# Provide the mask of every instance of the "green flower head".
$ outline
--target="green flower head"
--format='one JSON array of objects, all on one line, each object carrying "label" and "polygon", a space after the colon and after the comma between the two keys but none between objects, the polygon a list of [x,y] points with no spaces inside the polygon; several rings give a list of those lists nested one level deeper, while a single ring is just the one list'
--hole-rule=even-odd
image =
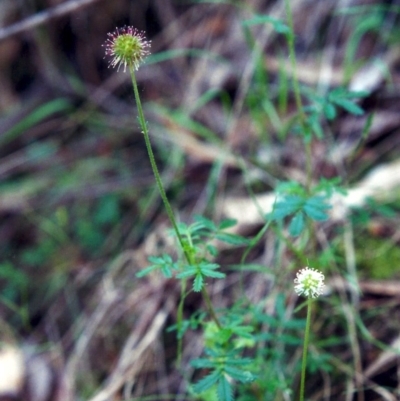
[{"label": "green flower head", "polygon": [[108,34],[108,38],[104,44],[106,56],[110,56],[111,60],[108,66],[117,67],[124,66],[124,71],[126,71],[126,67],[133,67],[136,71],[144,59],[144,58],[150,54],[150,42],[145,39],[144,33],[131,26],[125,26],[121,28],[117,28],[114,32]]},{"label": "green flower head", "polygon": [[316,298],[323,293],[325,285],[324,282],[324,275],[320,272],[318,270],[307,267],[297,272],[296,277],[294,281],[295,284],[294,289],[298,296],[302,295],[308,298]]}]

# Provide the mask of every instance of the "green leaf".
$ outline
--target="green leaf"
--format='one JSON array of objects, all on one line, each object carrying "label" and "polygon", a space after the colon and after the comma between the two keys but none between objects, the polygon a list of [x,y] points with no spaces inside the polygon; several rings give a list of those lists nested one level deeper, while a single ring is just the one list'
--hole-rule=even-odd
[{"label": "green leaf", "polygon": [[231,386],[227,379],[226,379],[222,374],[218,383],[218,388],[217,392],[218,398],[219,401],[233,401],[232,387]]},{"label": "green leaf", "polygon": [[318,221],[320,221],[327,220],[329,216],[328,215],[325,211],[331,207],[325,203],[325,198],[320,196],[316,196],[307,200],[306,203],[303,208],[304,212],[312,219]]},{"label": "green leaf", "polygon": [[357,92],[349,91],[344,88],[337,88],[330,92],[328,98],[331,102],[344,109],[350,113],[356,115],[360,115],[364,114],[363,109],[356,104],[357,103],[351,99],[357,99],[362,98],[368,95],[368,92],[362,91]]},{"label": "green leaf", "polygon": [[148,267],[144,269],[143,269],[135,274],[137,276],[135,277],[141,278],[145,276],[151,272],[152,271],[157,269],[157,266],[153,265],[152,265]]},{"label": "green leaf", "polygon": [[208,277],[215,278],[222,278],[226,277],[226,274],[218,271],[207,269],[202,269],[201,272],[203,275]]},{"label": "green leaf", "polygon": [[237,224],[237,220],[235,219],[225,219],[221,221],[218,228],[220,229],[218,230],[224,230],[228,228],[234,227]]},{"label": "green leaf", "polygon": [[187,278],[192,276],[198,273],[198,269],[190,266],[189,266],[185,268],[185,270],[178,274],[177,275],[176,277],[179,278]]},{"label": "green leaf", "polygon": [[291,33],[291,31],[289,27],[280,20],[266,15],[256,15],[256,16],[248,20],[242,21],[242,25],[246,27],[261,24],[270,23],[273,27],[276,32],[281,33],[287,35]]},{"label": "green leaf", "polygon": [[218,370],[214,370],[213,372],[202,379],[193,386],[193,390],[197,393],[200,393],[208,389],[218,382],[222,375],[220,371]]},{"label": "green leaf", "polygon": [[350,114],[357,115],[362,115],[364,114],[364,110],[352,101],[345,99],[334,99],[333,102],[350,113]]},{"label": "green leaf", "polygon": [[252,382],[255,378],[253,374],[251,372],[242,370],[235,367],[230,366],[226,366],[224,369],[225,373],[226,373],[234,379],[243,383],[245,383]]},{"label": "green leaf", "polygon": [[206,368],[211,368],[215,367],[215,366],[214,362],[208,359],[203,358],[199,358],[191,361],[191,365],[196,368],[201,368],[199,369]]},{"label": "green leaf", "polygon": [[195,292],[199,292],[201,291],[203,286],[204,280],[203,276],[201,272],[198,272],[195,277],[193,284],[193,289]]},{"label": "green leaf", "polygon": [[218,253],[218,249],[213,245],[209,244],[206,247],[206,248],[211,255],[215,257],[217,256],[219,252]]},{"label": "green leaf", "polygon": [[311,206],[307,205],[305,205],[304,210],[307,215],[312,219],[316,221],[324,221],[328,219],[329,217],[327,213],[326,214],[324,210]]},{"label": "green leaf", "polygon": [[293,214],[300,209],[304,202],[304,201],[301,197],[294,195],[287,195],[282,200],[277,202],[271,214],[272,219],[280,220],[291,214]]},{"label": "green leaf", "polygon": [[323,108],[325,117],[329,120],[331,120],[335,119],[336,115],[336,110],[335,106],[330,103],[326,103]]},{"label": "green leaf", "polygon": [[219,233],[215,235],[217,239],[228,244],[233,245],[239,246],[240,245],[247,245],[249,242],[249,240],[241,236],[233,234],[227,233]]},{"label": "green leaf", "polygon": [[213,221],[210,220],[203,216],[197,215],[195,215],[194,218],[195,221],[201,223],[203,226],[204,227],[211,231],[215,231],[217,229]]},{"label": "green leaf", "polygon": [[304,214],[300,211],[295,214],[295,215],[292,219],[289,226],[289,232],[291,236],[295,237],[299,235],[300,235],[304,228]]},{"label": "green leaf", "polygon": [[137,273],[136,272],[136,277],[140,278],[148,274],[154,270],[160,270],[163,275],[167,278],[172,278],[172,269],[176,270],[178,267],[173,261],[170,255],[166,254],[161,255],[163,256],[150,256],[147,260],[153,264]]}]

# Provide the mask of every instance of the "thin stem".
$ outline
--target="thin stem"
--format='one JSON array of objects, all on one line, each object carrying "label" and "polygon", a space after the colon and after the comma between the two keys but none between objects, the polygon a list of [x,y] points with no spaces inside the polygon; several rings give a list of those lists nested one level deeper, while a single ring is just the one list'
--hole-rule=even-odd
[{"label": "thin stem", "polygon": [[202,290],[202,294],[208,310],[212,318],[216,324],[219,329],[223,328],[222,327],[215,313],[210,297],[205,287],[203,285]]},{"label": "thin stem", "polygon": [[[297,74],[297,63],[294,42],[295,37],[294,32],[294,27],[292,11],[290,3],[290,0],[285,0],[285,6],[289,28],[290,28],[290,32],[287,37],[288,42],[289,56],[291,64],[292,70],[292,75],[293,89],[295,98],[296,106],[298,110],[300,122],[302,128],[304,132],[304,134],[308,134],[308,131],[309,130],[306,123],[306,116],[304,112],[299,82]],[[307,184],[307,188],[309,191],[311,187],[312,177],[312,162],[311,141],[308,135],[305,138],[306,162]]]},{"label": "thin stem", "polygon": [[182,331],[183,313],[183,309],[185,297],[186,289],[186,281],[185,279],[181,281],[181,290],[180,301],[178,306],[177,315],[177,327],[178,337],[177,358],[177,362],[179,366],[181,363],[183,352],[183,342],[182,340],[183,336]]},{"label": "thin stem", "polygon": [[[145,118],[136,81],[134,65],[130,65],[129,68],[138,112],[139,123],[143,133],[150,162],[161,197],[170,221],[177,236],[180,245],[188,264],[192,264],[193,262],[190,254],[184,245],[184,242],[182,236],[179,231],[176,221],[175,216],[166,194],[161,178],[155,159]],[[202,293],[208,310],[212,318],[220,329],[221,325],[217,317],[207,291],[204,287]]]},{"label": "thin stem", "polygon": [[187,259],[188,255],[186,253],[182,238],[179,231],[174,214],[167,197],[155,159],[151,144],[148,130],[142,107],[136,80],[134,66],[129,66],[131,78],[135,96],[138,112],[139,123],[143,133],[148,154],[150,162],[161,197],[167,212],[169,218],[174,230],[176,234],[181,247]]},{"label": "thin stem", "polygon": [[311,319],[312,299],[308,297],[307,304],[307,311],[306,326],[304,338],[303,350],[302,363],[301,376],[300,391],[300,395],[299,399],[300,401],[304,401],[305,381],[306,372],[307,358],[308,347],[309,341],[310,327]]}]

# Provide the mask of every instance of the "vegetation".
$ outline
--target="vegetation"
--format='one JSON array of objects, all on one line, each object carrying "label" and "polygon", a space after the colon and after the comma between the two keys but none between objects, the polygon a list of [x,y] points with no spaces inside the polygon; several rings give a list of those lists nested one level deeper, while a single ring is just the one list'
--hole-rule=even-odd
[{"label": "vegetation", "polygon": [[[263,1],[257,6],[234,1],[156,2],[133,9],[129,1],[120,0],[111,8],[108,2],[95,1],[55,19],[37,2],[31,13],[44,13],[46,24],[27,27],[18,37],[3,31],[3,60],[0,129],[1,218],[0,303],[2,344],[33,343],[59,377],[65,399],[104,400],[119,396],[127,400],[358,400],[394,400],[398,398],[397,367],[399,321],[391,317],[398,313],[397,278],[399,161],[396,80],[399,40],[399,7],[379,4],[314,4]],[[5,14],[11,21],[22,18],[16,3]],[[105,68],[104,49],[114,65],[119,71]]]}]

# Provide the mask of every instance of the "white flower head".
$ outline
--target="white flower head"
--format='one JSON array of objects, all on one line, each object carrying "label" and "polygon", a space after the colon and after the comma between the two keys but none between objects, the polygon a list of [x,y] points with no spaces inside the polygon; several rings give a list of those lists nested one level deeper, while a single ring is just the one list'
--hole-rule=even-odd
[{"label": "white flower head", "polygon": [[298,296],[302,295],[308,298],[316,298],[323,293],[325,285],[324,282],[324,275],[318,270],[306,267],[297,272],[296,277],[294,280],[295,285],[294,288]]}]

